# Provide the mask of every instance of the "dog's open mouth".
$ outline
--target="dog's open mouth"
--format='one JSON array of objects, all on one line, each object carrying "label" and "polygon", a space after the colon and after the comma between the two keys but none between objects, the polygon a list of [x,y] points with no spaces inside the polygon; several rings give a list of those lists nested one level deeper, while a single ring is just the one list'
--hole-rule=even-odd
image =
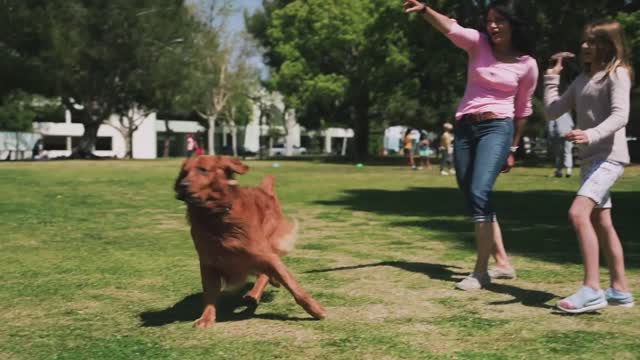
[{"label": "dog's open mouth", "polygon": [[201,206],[205,203],[200,198],[194,197],[190,195],[187,191],[176,191],[175,199],[176,197],[176,199],[184,202],[191,205]]}]

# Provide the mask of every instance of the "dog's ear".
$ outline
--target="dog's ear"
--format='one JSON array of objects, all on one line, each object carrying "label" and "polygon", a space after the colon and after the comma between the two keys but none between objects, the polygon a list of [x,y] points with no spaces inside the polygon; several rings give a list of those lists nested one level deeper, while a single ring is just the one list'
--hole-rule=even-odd
[{"label": "dog's ear", "polygon": [[262,180],[259,186],[269,195],[272,196],[275,196],[274,185],[275,180],[273,176],[269,175],[266,175]]},{"label": "dog's ear", "polygon": [[242,164],[242,163],[239,159],[235,158],[229,158],[225,159],[227,160],[224,166],[228,173],[230,172],[238,174],[243,174],[247,172],[249,168],[247,165]]}]

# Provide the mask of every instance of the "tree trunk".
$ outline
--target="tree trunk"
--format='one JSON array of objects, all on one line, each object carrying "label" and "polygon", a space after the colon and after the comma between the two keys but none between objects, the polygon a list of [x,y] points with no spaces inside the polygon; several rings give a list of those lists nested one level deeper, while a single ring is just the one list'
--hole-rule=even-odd
[{"label": "tree trunk", "polygon": [[215,155],[214,141],[215,133],[215,124],[217,116],[213,115],[214,116],[208,116],[209,129],[208,130],[208,150],[210,155]]},{"label": "tree trunk", "polygon": [[133,134],[135,130],[131,127],[130,126],[127,130],[126,145],[127,152],[125,157],[131,159],[133,159],[133,148],[132,150],[133,142]]},{"label": "tree trunk", "polygon": [[284,122],[283,120],[285,133],[284,135],[285,139],[285,153],[288,157],[293,155],[293,144],[289,135],[292,129],[296,125],[296,121],[293,112],[288,110],[285,106],[283,114]]},{"label": "tree trunk", "polygon": [[368,156],[369,128],[369,120],[368,116],[369,108],[368,97],[362,97],[355,105],[354,113],[355,127],[354,131],[355,133],[355,143],[354,160],[357,162],[361,162],[366,160]]},{"label": "tree trunk", "polygon": [[16,159],[14,160],[20,160],[20,147],[19,132],[16,131],[15,133],[16,139]]},{"label": "tree trunk", "polygon": [[69,158],[78,159],[87,159],[96,158],[96,155],[93,154],[97,137],[97,133],[102,121],[84,121],[84,131],[82,136],[77,145],[73,150]]},{"label": "tree trunk", "polygon": [[75,159],[92,159],[98,157],[93,153],[99,128],[104,122],[113,112],[109,107],[96,101],[89,101],[81,104],[83,109],[79,110],[75,107],[76,103],[71,101],[67,98],[63,98],[63,102],[74,118],[79,118],[84,126],[84,132],[77,145],[72,151],[70,158]]},{"label": "tree trunk", "polygon": [[169,157],[170,153],[170,149],[171,139],[174,133],[169,127],[169,121],[165,120],[166,135],[163,144],[163,157],[165,158]]},{"label": "tree trunk", "polygon": [[232,146],[233,156],[236,157],[238,156],[237,145],[237,127],[235,123],[235,121],[232,121],[230,125],[231,130],[232,142]]}]

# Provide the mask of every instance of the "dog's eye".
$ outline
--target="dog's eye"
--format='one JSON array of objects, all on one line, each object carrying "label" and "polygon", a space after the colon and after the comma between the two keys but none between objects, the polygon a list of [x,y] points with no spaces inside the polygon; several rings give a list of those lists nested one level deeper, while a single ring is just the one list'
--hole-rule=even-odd
[{"label": "dog's eye", "polygon": [[206,168],[201,167],[197,167],[196,169],[198,172],[199,173],[205,175],[209,172],[208,171]]}]

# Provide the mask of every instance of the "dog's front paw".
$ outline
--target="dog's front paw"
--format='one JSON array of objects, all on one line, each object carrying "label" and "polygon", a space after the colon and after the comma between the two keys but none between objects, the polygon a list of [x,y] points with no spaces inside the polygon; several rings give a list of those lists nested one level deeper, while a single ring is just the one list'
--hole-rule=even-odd
[{"label": "dog's front paw", "polygon": [[205,329],[209,328],[214,325],[215,321],[214,319],[202,317],[198,319],[193,323],[193,327],[201,329]]}]

